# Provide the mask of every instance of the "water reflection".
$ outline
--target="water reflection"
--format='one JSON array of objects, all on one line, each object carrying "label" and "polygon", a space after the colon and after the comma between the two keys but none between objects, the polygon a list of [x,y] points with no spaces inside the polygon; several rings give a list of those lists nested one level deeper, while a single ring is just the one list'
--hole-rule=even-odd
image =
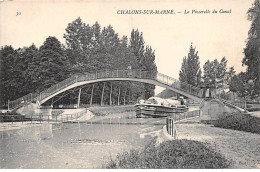
[{"label": "water reflection", "polygon": [[152,118],[138,119],[135,118],[135,114],[127,113],[128,114],[113,115],[102,117],[98,117],[96,116],[87,122],[64,123],[52,124],[45,123],[30,127],[22,128],[18,130],[2,131],[1,134],[0,157],[2,157],[0,161],[0,167],[3,168],[95,168],[100,167],[104,160],[111,156],[114,157],[118,152],[127,151],[132,148],[139,149],[146,145],[158,131],[160,131],[165,122],[165,119]]}]

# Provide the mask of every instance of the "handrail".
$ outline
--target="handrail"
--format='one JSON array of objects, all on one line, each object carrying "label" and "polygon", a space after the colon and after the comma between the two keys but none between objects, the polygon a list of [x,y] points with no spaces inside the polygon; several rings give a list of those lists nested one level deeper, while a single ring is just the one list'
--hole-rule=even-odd
[{"label": "handrail", "polygon": [[182,91],[194,96],[201,98],[202,96],[202,92],[200,88],[196,87],[173,78],[158,72],[152,71],[143,71],[139,69],[135,70],[125,69],[119,69],[115,70],[102,70],[98,71],[88,72],[81,74],[72,75],[72,76],[58,83],[53,85],[45,90],[44,90],[37,95],[38,94],[33,94],[31,93],[15,100],[13,101],[9,101],[8,104],[8,109],[10,110],[18,108],[28,103],[35,101],[40,101],[49,96],[75,83],[80,82],[99,79],[110,78],[130,78],[147,79],[151,79],[156,81],[167,85],[178,90]]}]

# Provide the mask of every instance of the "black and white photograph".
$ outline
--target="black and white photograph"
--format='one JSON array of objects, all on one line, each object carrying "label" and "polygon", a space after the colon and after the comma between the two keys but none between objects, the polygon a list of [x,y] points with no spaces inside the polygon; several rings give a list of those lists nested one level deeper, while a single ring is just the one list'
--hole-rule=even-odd
[{"label": "black and white photograph", "polygon": [[175,169],[260,169],[260,0],[80,0],[0,0],[0,154],[0,169]]}]

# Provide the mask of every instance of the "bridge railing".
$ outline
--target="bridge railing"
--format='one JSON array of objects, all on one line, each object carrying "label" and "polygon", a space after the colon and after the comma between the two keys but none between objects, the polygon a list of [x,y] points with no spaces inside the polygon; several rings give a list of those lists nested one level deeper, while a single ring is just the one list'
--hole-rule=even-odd
[{"label": "bridge railing", "polygon": [[30,93],[26,95],[13,101],[9,101],[8,104],[8,109],[13,109],[13,108],[22,106],[33,101],[35,101],[38,95],[39,94],[32,93]]},{"label": "bridge railing", "polygon": [[105,70],[88,73],[81,74],[77,75],[74,75],[60,82],[41,92],[37,95],[38,94],[29,94],[13,101],[9,101],[9,109],[13,109],[24,105],[24,103],[28,103],[34,101],[38,102],[48,97],[61,90],[70,86],[75,83],[80,82],[99,79],[108,78],[132,78],[149,79],[153,79],[157,81],[168,85],[174,88],[188,93],[195,96],[200,97],[202,96],[200,89],[191,85],[181,82],[171,77],[167,76],[163,74],[152,71],[144,71],[137,69],[139,70]]},{"label": "bridge railing", "polygon": [[198,97],[202,97],[202,90],[199,88],[183,82],[180,82],[180,81],[173,78],[160,73],[157,73],[156,80],[160,82],[168,85],[174,88],[185,92]]}]

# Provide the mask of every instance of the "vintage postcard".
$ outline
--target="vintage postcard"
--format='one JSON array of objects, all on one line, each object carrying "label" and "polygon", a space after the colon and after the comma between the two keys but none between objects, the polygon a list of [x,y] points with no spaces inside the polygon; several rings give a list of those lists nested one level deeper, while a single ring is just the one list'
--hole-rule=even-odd
[{"label": "vintage postcard", "polygon": [[92,0],[0,0],[0,7],[0,125],[0,169],[7,169],[256,169],[260,168],[260,11],[260,0],[254,0]]}]

